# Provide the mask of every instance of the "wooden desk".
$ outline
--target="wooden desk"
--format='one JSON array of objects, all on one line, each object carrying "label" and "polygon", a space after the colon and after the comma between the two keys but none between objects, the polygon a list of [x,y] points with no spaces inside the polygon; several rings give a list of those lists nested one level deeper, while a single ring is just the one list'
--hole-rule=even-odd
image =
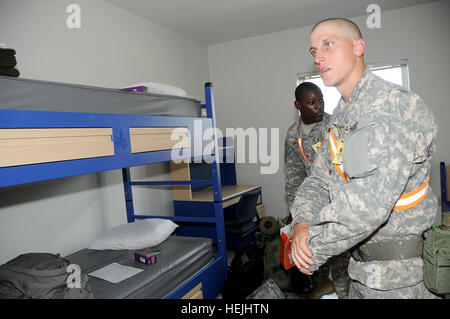
[{"label": "wooden desk", "polygon": [[[222,200],[224,208],[232,205],[239,202],[241,195],[245,193],[262,187],[259,185],[222,185]],[[198,191],[192,192],[192,197],[189,201],[209,202],[213,202],[214,200],[212,187],[208,187]]]},{"label": "wooden desk", "polygon": [[[174,216],[181,217],[194,218],[198,217],[215,219],[214,223],[224,224],[224,217],[233,215],[236,208],[234,205],[238,203],[242,195],[256,189],[261,189],[261,185],[222,185],[222,200],[217,202],[214,201],[213,191],[212,187],[205,188],[197,191],[192,192],[192,199],[184,200],[174,200]],[[212,225],[205,224],[199,225],[185,224],[178,222],[180,226],[177,231],[180,236],[196,234],[196,236],[207,237],[212,238],[216,243],[218,237],[216,233],[217,228]],[[262,203],[260,204],[261,208],[264,211]],[[257,202],[263,202],[260,198]]]},{"label": "wooden desk", "polygon": [[[261,185],[236,185],[236,166],[235,168],[233,139],[225,138],[222,142],[223,147],[219,147],[219,153],[220,161],[216,164],[212,165],[205,162],[195,163],[177,163],[171,162],[171,181],[212,181],[215,169],[220,169],[220,178],[216,181],[220,186],[222,196],[221,199],[214,199],[214,193],[212,185],[201,189],[202,185],[176,185],[172,186],[172,195],[174,211],[174,216],[179,218],[178,221],[179,227],[176,232],[180,235],[207,237],[212,238],[215,243],[218,243],[218,239],[225,236],[224,218],[229,218],[234,216],[239,201],[243,194],[258,189],[262,190]],[[265,214],[261,196],[259,196],[257,208],[258,214],[261,218]],[[203,218],[209,222],[201,223],[198,218]]]}]

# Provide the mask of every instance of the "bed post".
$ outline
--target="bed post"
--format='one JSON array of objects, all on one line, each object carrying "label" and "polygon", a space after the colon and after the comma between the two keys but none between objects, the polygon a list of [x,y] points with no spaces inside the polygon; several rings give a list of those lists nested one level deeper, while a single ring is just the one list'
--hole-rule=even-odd
[{"label": "bed post", "polygon": [[219,161],[219,154],[218,143],[215,129],[216,129],[215,113],[213,93],[213,88],[212,83],[208,82],[205,85],[205,96],[206,102],[205,106],[206,106],[207,117],[212,119],[212,124],[213,131],[214,149],[214,159],[212,163],[211,163],[213,184],[214,196],[214,201],[217,202],[222,200],[221,185],[221,181]]},{"label": "bed post", "polygon": [[214,158],[211,164],[211,172],[213,187],[215,213],[216,221],[217,241],[219,254],[223,256],[225,277],[226,279],[227,263],[227,257],[225,233],[224,218],[222,200],[220,165],[220,160],[217,136],[216,135],[216,123],[213,90],[213,86],[211,82],[207,82],[205,85],[205,104],[207,117],[212,120],[214,147]]},{"label": "bed post", "polygon": [[127,222],[130,223],[135,221],[135,220],[132,191],[131,182],[130,168],[123,168],[122,170],[123,180],[125,199],[127,218]]}]

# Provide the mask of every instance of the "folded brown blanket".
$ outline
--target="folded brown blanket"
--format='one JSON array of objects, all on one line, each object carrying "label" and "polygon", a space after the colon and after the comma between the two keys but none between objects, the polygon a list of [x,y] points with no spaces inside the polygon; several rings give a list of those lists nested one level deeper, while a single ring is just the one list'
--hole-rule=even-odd
[{"label": "folded brown blanket", "polygon": [[0,75],[14,77],[19,77],[20,73],[17,69],[13,68],[8,68],[0,67]]}]

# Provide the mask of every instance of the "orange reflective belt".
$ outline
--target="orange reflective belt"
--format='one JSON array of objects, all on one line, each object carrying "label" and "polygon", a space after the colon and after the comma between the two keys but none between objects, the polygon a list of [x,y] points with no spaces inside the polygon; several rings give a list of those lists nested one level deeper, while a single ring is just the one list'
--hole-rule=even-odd
[{"label": "orange reflective belt", "polygon": [[426,196],[428,192],[429,183],[430,177],[428,177],[425,183],[416,189],[410,192],[401,195],[393,208],[393,210],[405,210],[415,206],[416,205],[422,201]]},{"label": "orange reflective belt", "polygon": [[312,164],[312,162],[308,159],[304,153],[303,148],[302,142],[302,138],[299,138],[298,140],[298,144],[302,155],[306,162],[307,161],[311,166]]},{"label": "orange reflective belt", "polygon": [[[428,177],[425,183],[416,189],[410,192],[401,195],[392,210],[405,210],[413,207],[422,201],[426,196],[428,192],[429,183],[430,177]],[[337,146],[337,141],[331,129],[330,130],[330,137],[329,141],[330,145],[330,152],[333,160],[336,154]],[[333,164],[336,168],[338,172],[348,184],[348,179],[344,172],[343,165],[341,164]]]},{"label": "orange reflective belt", "polygon": [[[332,129],[330,129],[330,137],[332,138],[329,138],[330,151],[332,158],[332,160],[334,160],[337,149],[337,145],[338,145],[337,141],[333,133]],[[338,172],[345,181],[347,183],[348,183],[348,179],[344,172],[343,165],[341,164],[333,164]]]}]

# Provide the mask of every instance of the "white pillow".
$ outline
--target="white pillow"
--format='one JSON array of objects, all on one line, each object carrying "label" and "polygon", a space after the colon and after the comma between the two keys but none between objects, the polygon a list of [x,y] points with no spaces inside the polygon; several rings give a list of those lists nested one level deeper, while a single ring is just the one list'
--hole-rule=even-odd
[{"label": "white pillow", "polygon": [[106,250],[119,250],[124,249],[133,250],[154,247],[162,242],[179,226],[168,219],[151,218],[151,219],[140,220],[135,222],[117,226],[98,236],[88,247],[89,249]]}]

